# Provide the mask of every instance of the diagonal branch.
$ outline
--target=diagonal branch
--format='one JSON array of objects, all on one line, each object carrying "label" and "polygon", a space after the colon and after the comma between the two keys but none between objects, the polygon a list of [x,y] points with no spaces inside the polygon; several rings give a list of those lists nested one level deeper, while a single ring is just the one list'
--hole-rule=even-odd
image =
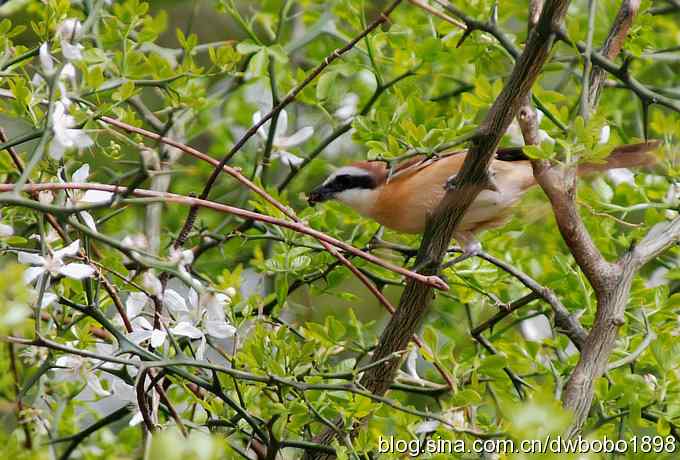
[{"label": "diagonal branch", "polygon": [[[627,33],[631,26],[640,6],[640,0],[624,0],[622,3],[612,26],[600,52],[606,58],[612,60],[618,56],[623,47]],[[605,70],[600,66],[593,68],[590,76],[589,89],[587,99],[589,106],[594,109],[597,105],[601,89],[606,77]]]},{"label": "diagonal branch", "polygon": [[[211,209],[220,212],[232,214],[245,219],[249,219],[283,227],[312,237],[323,243],[330,245],[401,275],[441,290],[448,290],[448,286],[437,276],[430,276],[417,273],[383,260],[373,255],[307,226],[301,222],[293,222],[277,218],[240,208],[216,202],[170,193],[141,189],[128,190],[126,187],[106,184],[92,183],[35,183],[26,185],[20,190],[30,192],[48,190],[62,190],[67,189],[107,191],[113,193],[126,193],[141,197],[160,198],[166,202]],[[63,215],[73,214],[84,210],[110,206],[108,202],[83,207],[65,208],[49,205],[45,205],[11,195],[0,196],[0,203],[25,206],[45,212],[50,212]],[[0,192],[11,192],[13,184],[0,184]]]},{"label": "diagonal branch", "polygon": [[[454,185],[449,190],[428,223],[415,265],[424,266],[423,273],[436,274],[447,250],[458,222],[478,193],[488,186],[487,170],[501,137],[518,111],[520,102],[531,88],[548,56],[554,37],[552,31],[562,21],[569,1],[555,0],[547,4],[536,28],[532,33],[525,49],[519,58],[505,87],[491,108],[474,141]],[[403,349],[406,344],[402,337],[405,332],[416,330],[425,314],[432,297],[431,289],[421,289],[418,285],[409,282],[402,297],[399,309],[385,329],[373,358],[380,359],[387,354]],[[372,391],[381,394],[387,390],[399,363],[392,360],[366,374],[363,383]]]},{"label": "diagonal branch", "polygon": [[[536,27],[532,32],[524,50],[517,60],[507,83],[482,123],[460,172],[453,184],[447,184],[448,191],[427,224],[424,236],[415,263],[423,267],[422,272],[429,275],[436,274],[447,251],[456,226],[471,203],[481,191],[489,186],[488,169],[499,142],[519,109],[521,101],[529,92],[547,59],[554,40],[553,32],[562,21],[569,5],[569,0],[555,0],[547,2]],[[383,331],[372,359],[378,361],[395,352],[406,349],[409,337],[419,328],[434,295],[431,289],[409,281],[401,297],[399,308]],[[392,359],[367,371],[361,381],[362,385],[376,395],[382,395],[388,390],[400,365],[400,360]],[[330,443],[334,437],[333,431],[327,431],[320,436],[320,441],[325,444]],[[325,458],[317,453],[308,453],[307,458]]]}]

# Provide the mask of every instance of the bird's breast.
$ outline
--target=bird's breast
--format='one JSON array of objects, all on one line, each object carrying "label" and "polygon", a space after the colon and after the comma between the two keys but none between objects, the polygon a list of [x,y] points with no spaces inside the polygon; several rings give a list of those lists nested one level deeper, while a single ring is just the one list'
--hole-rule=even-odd
[{"label": "bird's breast", "polygon": [[[428,217],[435,211],[445,194],[444,186],[448,178],[456,174],[460,168],[461,158],[458,162],[441,160],[433,165],[408,177],[385,184],[378,189],[379,193],[373,207],[367,215],[390,229],[405,233],[423,233]],[[519,200],[526,190],[534,182],[531,167],[527,162],[506,162],[494,161],[491,169],[494,174],[498,191],[485,190],[480,192],[466,212],[457,229],[474,231],[478,229],[498,226],[503,224],[509,215],[509,209]]]}]

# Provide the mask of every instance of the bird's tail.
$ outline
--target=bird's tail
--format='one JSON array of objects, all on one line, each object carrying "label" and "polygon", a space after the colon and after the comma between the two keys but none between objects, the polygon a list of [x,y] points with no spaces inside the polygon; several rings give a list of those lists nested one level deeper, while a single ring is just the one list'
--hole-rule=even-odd
[{"label": "bird's tail", "polygon": [[600,172],[618,168],[633,168],[651,166],[658,161],[653,152],[660,146],[661,142],[657,140],[647,142],[620,146],[614,149],[610,155],[601,163],[586,163],[578,166],[578,175],[584,175],[595,172]]}]

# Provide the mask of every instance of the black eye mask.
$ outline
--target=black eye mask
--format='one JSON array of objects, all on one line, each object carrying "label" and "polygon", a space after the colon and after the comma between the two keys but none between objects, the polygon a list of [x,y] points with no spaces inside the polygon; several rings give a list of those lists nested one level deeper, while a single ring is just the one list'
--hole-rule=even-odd
[{"label": "black eye mask", "polygon": [[310,192],[308,199],[309,204],[311,205],[332,199],[336,194],[346,190],[355,189],[371,189],[375,188],[375,181],[370,175],[343,175],[336,176],[330,183],[320,185]]}]

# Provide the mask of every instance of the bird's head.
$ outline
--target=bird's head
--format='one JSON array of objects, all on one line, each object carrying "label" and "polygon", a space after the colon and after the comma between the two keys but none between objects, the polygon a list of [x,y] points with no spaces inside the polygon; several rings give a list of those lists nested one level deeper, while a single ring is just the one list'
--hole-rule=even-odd
[{"label": "bird's head", "polygon": [[365,212],[372,207],[377,196],[377,189],[385,182],[386,174],[384,163],[380,162],[360,162],[349,166],[341,167],[330,175],[323,183],[312,190],[307,197],[310,205],[334,199],[340,201],[361,212]]}]

